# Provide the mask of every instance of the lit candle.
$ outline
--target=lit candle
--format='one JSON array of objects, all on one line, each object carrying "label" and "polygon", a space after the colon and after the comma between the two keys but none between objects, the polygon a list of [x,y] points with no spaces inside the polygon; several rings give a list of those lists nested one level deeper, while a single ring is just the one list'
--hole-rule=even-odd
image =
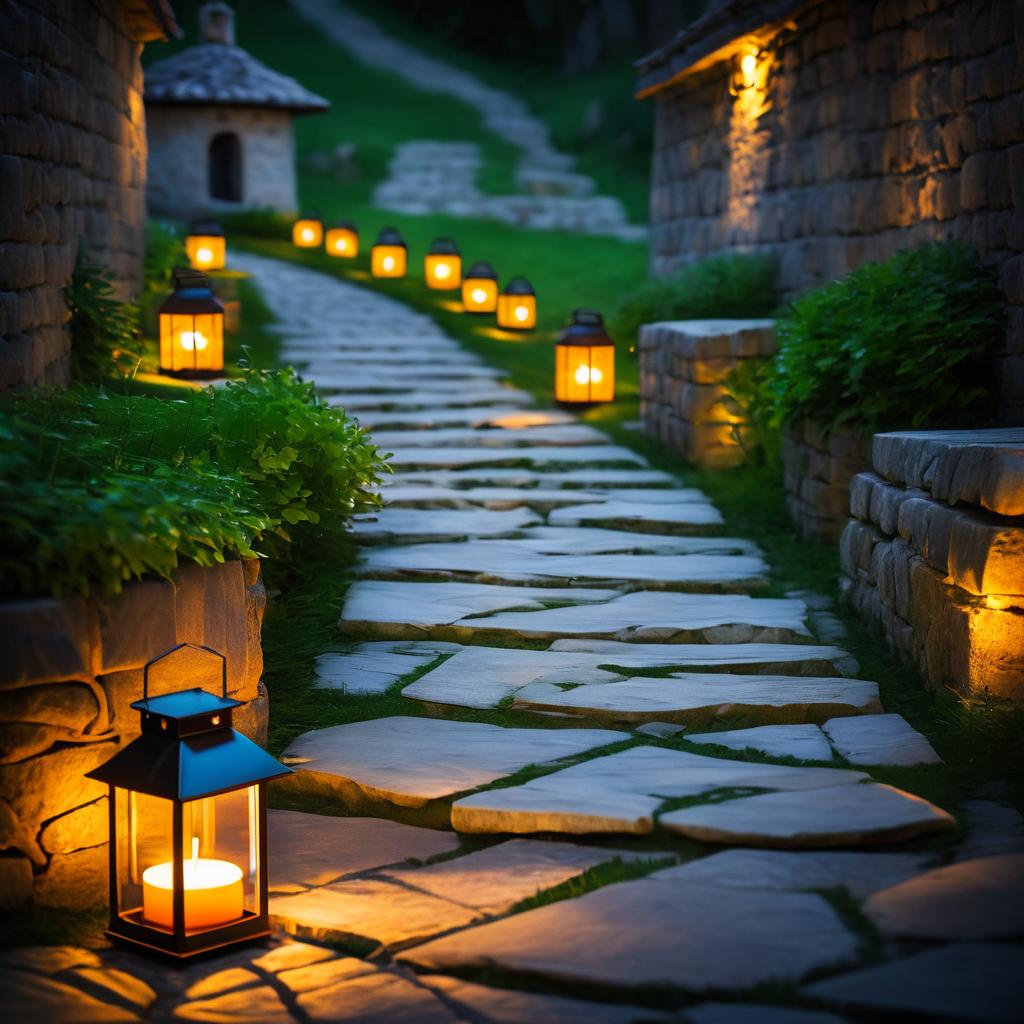
[{"label": "lit candle", "polygon": [[[243,889],[241,868],[228,861],[198,857],[199,838],[192,837],[192,857],[183,864],[185,930],[195,930],[217,926],[241,918],[243,913]],[[173,863],[168,861],[151,866],[143,872],[143,916],[148,923],[173,929]]]}]

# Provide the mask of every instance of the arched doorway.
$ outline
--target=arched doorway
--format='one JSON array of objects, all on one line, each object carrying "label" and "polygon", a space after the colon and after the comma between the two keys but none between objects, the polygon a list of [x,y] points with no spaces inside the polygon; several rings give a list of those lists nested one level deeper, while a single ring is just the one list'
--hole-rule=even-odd
[{"label": "arched doorway", "polygon": [[210,198],[238,202],[242,200],[242,156],[241,145],[238,135],[232,132],[222,132],[213,137],[210,143],[208,165]]}]

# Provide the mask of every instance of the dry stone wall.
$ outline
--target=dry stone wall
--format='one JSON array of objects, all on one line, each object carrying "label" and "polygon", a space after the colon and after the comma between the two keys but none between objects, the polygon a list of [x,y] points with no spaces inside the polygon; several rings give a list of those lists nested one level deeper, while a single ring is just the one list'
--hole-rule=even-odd
[{"label": "dry stone wall", "polygon": [[696,465],[710,467],[735,466],[744,460],[744,424],[738,411],[729,403],[723,383],[738,364],[746,360],[765,359],[776,352],[772,320],[697,320],[664,322],[644,325],[640,328],[638,346],[642,422],[646,433]]},{"label": "dry stone wall", "polygon": [[993,416],[1002,424],[1024,424],[1024,99],[1024,4],[1010,0],[821,0],[797,8],[783,25],[767,26],[748,42],[760,55],[751,87],[738,80],[735,57],[686,74],[678,84],[657,94],[652,194],[652,262],[655,273],[666,273],[695,258],[724,250],[767,251],[778,256],[783,287],[792,294],[841,276],[866,261],[884,259],[897,250],[945,237],[969,242],[996,270],[1010,309],[1006,341],[993,361]]},{"label": "dry stone wall", "polygon": [[969,694],[1024,700],[1024,430],[875,435],[872,472],[859,474],[851,481],[851,518],[840,540],[845,592],[861,616],[883,629],[891,649],[917,667],[931,684]]},{"label": "dry stone wall", "polygon": [[[229,695],[250,704],[235,713],[236,726],[260,743],[266,739],[268,704],[262,682],[261,624],[266,597],[257,562],[232,562],[209,568],[188,564],[177,571],[174,581],[150,580],[132,583],[117,598],[45,598],[0,604],[0,765],[0,908],[7,910],[31,898],[43,905],[86,908],[106,900],[107,787],[83,777],[139,734],[139,714],[129,706],[142,697],[142,665],[181,641],[208,646],[227,655]],[[185,651],[150,674],[151,695],[192,685],[220,688],[220,670],[214,659]]]},{"label": "dry stone wall", "polygon": [[112,270],[121,298],[128,299],[139,287],[143,249],[145,162],[146,148],[140,50],[124,22],[124,5],[113,0],[7,0],[0,8],[0,333],[0,388],[20,384],[68,384],[70,377],[68,314],[62,291],[68,284],[80,244],[91,260]]}]

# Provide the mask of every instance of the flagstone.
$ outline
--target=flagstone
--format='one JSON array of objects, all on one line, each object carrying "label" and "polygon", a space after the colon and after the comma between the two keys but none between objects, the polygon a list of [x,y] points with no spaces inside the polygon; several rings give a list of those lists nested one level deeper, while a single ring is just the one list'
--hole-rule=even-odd
[{"label": "flagstone", "polygon": [[275,989],[269,985],[259,985],[229,992],[210,998],[196,1000],[176,1007],[173,1014],[175,1019],[222,1024],[250,1021],[260,1024],[293,1024],[294,1019],[283,1003]]},{"label": "flagstone", "polygon": [[797,795],[790,792],[761,794],[680,809],[662,815],[658,822],[666,829],[700,841],[768,847],[822,847],[869,843],[898,842],[928,834],[955,829],[955,819],[945,811],[925,800],[889,786],[875,783],[837,787]]},{"label": "flagstone", "polygon": [[680,1019],[688,1024],[844,1024],[843,1019],[829,1012],[774,1005],[746,1003],[709,1003],[685,1008]]},{"label": "flagstone", "polygon": [[452,804],[452,825],[460,832],[509,833],[553,832],[583,834],[594,832],[649,833],[653,828],[653,816],[665,799],[700,796],[722,789],[744,788],[798,791],[827,787],[833,792],[866,779],[864,773],[839,769],[769,765],[709,757],[660,747],[640,746],[582,762],[516,786],[490,790],[463,797]]},{"label": "flagstone", "polygon": [[[284,360],[300,359],[315,362],[316,369],[326,368],[333,372],[350,368],[358,372],[383,367],[394,371],[398,378],[422,375],[422,368],[414,365],[410,368],[408,348],[356,348],[334,347],[326,343],[318,345],[287,343],[282,345],[281,353]],[[456,366],[461,367],[485,365],[480,360],[453,343],[447,345],[435,343],[429,350],[429,360],[431,368]]]},{"label": "flagstone", "polygon": [[323,947],[288,939],[252,961],[252,966],[271,974],[303,967],[333,958],[335,954],[330,950]]},{"label": "flagstone", "polygon": [[351,874],[411,861],[422,861],[458,850],[459,838],[451,833],[407,825],[380,818],[339,817],[276,809],[271,809],[268,815],[270,886],[272,892],[295,892],[334,881]]},{"label": "flagstone", "polygon": [[284,752],[283,760],[295,767],[295,774],[286,781],[290,787],[328,792],[342,799],[360,794],[414,808],[423,806],[430,800],[448,797],[494,781],[531,764],[543,764],[624,739],[620,732],[595,729],[539,729],[505,728],[488,724],[397,716],[329,727],[300,735]]},{"label": "flagstone", "polygon": [[450,538],[511,535],[526,527],[540,523],[539,516],[527,509],[517,509],[505,511],[493,511],[482,509],[451,510],[440,516],[433,510],[386,507],[366,517],[356,517],[351,526],[352,533],[361,540],[383,540],[406,539],[411,541],[427,537]]},{"label": "flagstone", "polygon": [[361,1024],[458,1024],[458,1018],[426,988],[416,982],[390,971],[377,971],[302,994],[298,997],[298,1006],[312,1024],[334,1024],[339,1021],[354,1022]]},{"label": "flagstone", "polygon": [[763,984],[797,981],[812,971],[856,960],[857,942],[822,896],[805,893],[739,891],[659,879],[660,871],[641,879],[610,885],[593,892],[459,932],[404,952],[400,958],[431,970],[495,969],[545,977],[551,980],[637,990],[652,986],[695,991],[748,988]]},{"label": "flagstone", "polygon": [[402,483],[428,483],[459,488],[469,486],[497,484],[506,486],[584,488],[631,487],[663,491],[677,484],[675,478],[661,470],[628,468],[581,467],[559,471],[541,471],[520,467],[481,466],[456,470],[407,469],[393,474],[389,479],[395,485]]},{"label": "flagstone", "polygon": [[281,972],[276,979],[294,993],[307,992],[330,985],[336,982],[376,972],[378,968],[373,963],[348,956],[342,956],[296,967]]},{"label": "flagstone", "polygon": [[[510,508],[524,505],[547,512],[560,506],[584,503],[600,503],[610,500],[630,501],[639,504],[703,504],[708,502],[702,493],[693,489],[672,490],[655,488],[623,488],[611,490],[586,490],[562,488],[483,487],[467,488],[444,487],[421,483],[385,483],[380,492],[386,504],[441,508],[477,505],[489,508]],[[568,538],[580,533],[615,533],[633,537],[636,544],[637,533],[581,528],[557,528],[557,532]],[[645,534],[640,536],[658,537],[660,535]]]},{"label": "flagstone", "polygon": [[749,849],[732,849],[694,860],[661,872],[665,878],[730,888],[799,891],[843,889],[859,900],[919,875],[932,865],[935,858],[928,854],[832,851],[800,851]]},{"label": "flagstone", "polygon": [[507,376],[507,372],[487,365],[462,362],[450,364],[432,362],[429,367],[414,365],[390,365],[378,368],[375,364],[359,367],[326,363],[317,367],[315,378],[317,389],[324,392],[347,390],[362,391],[383,390],[390,391],[403,390],[407,384],[419,389],[442,390],[446,387],[455,389],[464,384],[479,381],[490,381]]},{"label": "flagstone", "polygon": [[[832,750],[827,738],[819,727],[813,724],[785,724],[760,726],[751,728],[687,735],[688,742],[703,744],[713,744],[737,750],[751,749],[775,757],[792,757],[804,760],[828,761],[832,759]],[[832,680],[831,683],[845,683],[845,680]]]},{"label": "flagstone", "polygon": [[[576,418],[569,413],[559,410],[537,410],[508,407],[462,408],[441,405],[417,410],[371,411],[361,413],[358,417],[361,426],[368,430],[389,429],[431,428],[462,426],[475,428],[488,427],[532,427],[576,423]],[[408,358],[404,352],[399,358]]]},{"label": "flagstone", "polygon": [[[525,446],[513,448],[464,447],[460,448],[438,447],[410,447],[395,449],[388,463],[395,467],[427,467],[452,468],[477,465],[496,465],[512,463],[529,463],[535,465],[629,463],[642,466],[646,464],[644,458],[631,450],[620,446],[595,444],[582,446]],[[721,522],[718,518],[707,522]]]},{"label": "flagstone", "polygon": [[427,447],[480,447],[569,446],[608,445],[608,437],[586,424],[572,423],[518,428],[469,429],[457,427],[422,430],[375,430],[373,434],[374,443],[385,449],[397,449],[420,446]]},{"label": "flagstone", "polygon": [[801,990],[808,997],[842,1007],[880,1011],[888,1015],[887,1019],[903,1019],[908,1014],[920,1015],[921,1019],[975,1021],[991,1024],[1012,1024],[1020,1021],[1020,981],[1024,965],[1024,946],[990,943],[959,942],[888,963],[876,965],[816,982]]},{"label": "flagstone", "polygon": [[442,975],[419,975],[419,981],[433,990],[443,993],[445,1000],[459,1010],[468,1009],[472,1014],[471,1020],[481,1019],[494,1024],[626,1024],[658,1024],[678,1019],[661,1011],[616,1003],[596,1003],[563,996],[533,993],[517,989],[502,989],[490,987]]},{"label": "flagstone", "polygon": [[824,723],[822,727],[839,754],[852,764],[889,765],[907,765],[941,763],[941,759],[924,736],[915,730],[899,714],[881,714],[859,719],[840,718]]},{"label": "flagstone", "polygon": [[356,644],[347,652],[327,652],[318,656],[315,665],[316,680],[314,685],[318,688],[339,690],[354,695],[379,694],[385,692],[402,677],[435,661],[440,654],[453,653],[457,645],[426,641],[380,641]]},{"label": "flagstone", "polygon": [[214,971],[202,976],[185,990],[185,997],[190,1000],[205,998],[250,985],[258,983],[263,980],[258,974],[249,968],[236,966]]},{"label": "flagstone", "polygon": [[401,409],[432,408],[442,404],[454,407],[464,407],[497,404],[510,405],[532,405],[533,399],[527,392],[501,385],[453,386],[451,381],[445,382],[443,387],[430,387],[430,381],[417,381],[415,387],[395,389],[389,392],[360,390],[338,390],[323,397],[327,405],[342,407],[350,411],[366,409]]},{"label": "flagstone", "polygon": [[864,912],[883,934],[916,939],[942,939],[952,941],[1000,939],[1024,936],[1024,854],[1007,854],[964,861],[939,868],[876,893],[863,907]]},{"label": "flagstone", "polygon": [[589,525],[608,525],[620,528],[649,529],[679,529],[700,526],[716,526],[725,523],[721,515],[711,504],[686,503],[675,506],[663,504],[639,505],[631,501],[611,500],[603,503],[562,507],[554,510],[548,515],[548,522],[552,525],[572,526]]}]

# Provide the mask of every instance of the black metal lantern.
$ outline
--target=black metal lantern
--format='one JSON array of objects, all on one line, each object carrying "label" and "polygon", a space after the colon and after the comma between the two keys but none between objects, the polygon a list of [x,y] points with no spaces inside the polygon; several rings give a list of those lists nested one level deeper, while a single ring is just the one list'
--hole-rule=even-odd
[{"label": "black metal lantern", "polygon": [[601,314],[588,308],[573,311],[570,324],[564,329],[555,344],[555,399],[561,404],[589,404],[612,401],[614,397],[615,369],[615,350],[613,341],[606,331]]},{"label": "black metal lantern", "polygon": [[462,295],[464,310],[470,313],[490,313],[496,310],[498,302],[498,275],[487,261],[479,261],[471,266],[464,276],[462,283]]},{"label": "black metal lantern", "polygon": [[160,372],[165,375],[198,379],[219,377],[224,371],[224,306],[214,294],[204,273],[179,267],[173,274],[174,290],[159,307],[160,359]]},{"label": "black metal lantern", "polygon": [[226,264],[226,241],[224,231],[215,220],[199,220],[190,224],[185,240],[186,253],[193,269],[203,272],[223,269]]},{"label": "black metal lantern", "polygon": [[[232,727],[232,710],[244,703],[227,697],[226,658],[210,648],[181,643],[144,666],[143,698],[130,705],[141,712],[141,735],[87,776],[109,786],[109,827],[110,935],[181,959],[269,934],[266,782],[292,772]],[[185,647],[221,658],[221,697],[196,687],[149,698],[150,667]]]}]

